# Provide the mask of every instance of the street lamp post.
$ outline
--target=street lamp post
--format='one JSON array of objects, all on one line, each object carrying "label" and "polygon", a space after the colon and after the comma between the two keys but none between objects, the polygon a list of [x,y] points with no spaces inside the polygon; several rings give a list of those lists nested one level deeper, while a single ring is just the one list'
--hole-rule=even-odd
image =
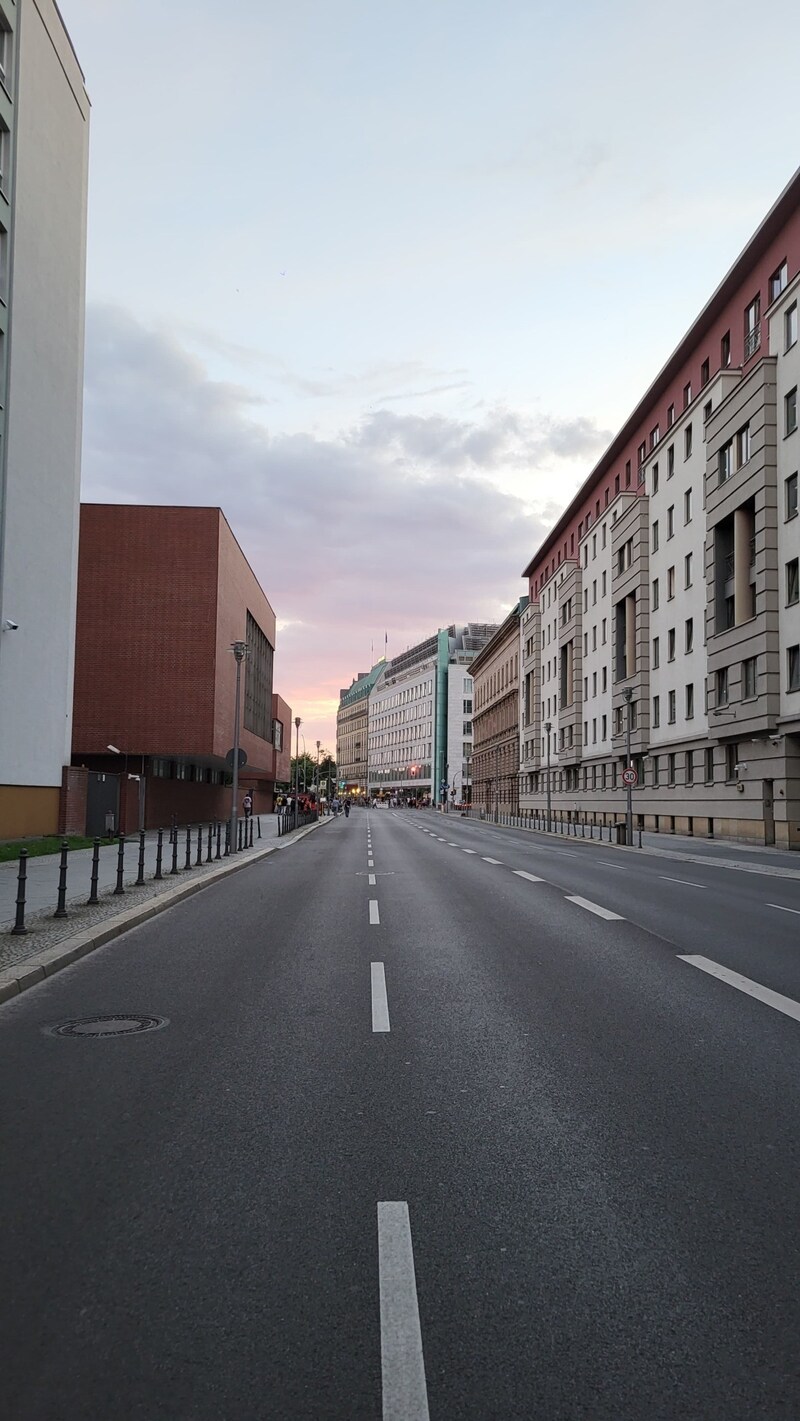
[{"label": "street lamp post", "polygon": [[494,822],[499,823],[499,806],[500,788],[499,771],[498,767],[499,763],[499,755],[500,747],[498,742],[494,748],[495,771],[494,780]]},{"label": "street lamp post", "polygon": [[552,723],[547,721],[544,727],[546,739],[546,768],[547,822],[547,832],[551,832],[551,784],[550,761],[550,738]]},{"label": "street lamp post", "polygon": [[316,768],[316,801],[318,815],[320,811],[320,752],[321,742],[317,739],[316,744],[317,757]]},{"label": "street lamp post", "polygon": [[[116,755],[124,755],[124,771],[127,782],[138,781],[138,826],[140,834],[144,829],[145,813],[145,788],[146,784],[145,769],[145,754],[141,754],[141,769],[138,775],[128,773],[128,751],[124,752],[112,744],[108,744],[106,748]],[[122,832],[126,832],[126,826],[121,824],[120,828]],[[127,790],[124,801],[127,812]]]},{"label": "street lamp post", "polygon": [[[630,771],[632,767],[631,762],[631,736],[632,702],[633,690],[628,686],[623,693],[627,708],[626,721],[626,768]],[[631,848],[633,839],[632,831],[633,827],[632,820],[632,786],[629,780],[626,786],[626,843]]]},{"label": "street lamp post", "polygon": [[296,732],[295,780],[295,802],[294,825],[295,831],[298,827],[299,805],[299,746],[301,718],[297,716],[294,721]]},{"label": "street lamp post", "polygon": [[241,674],[242,663],[246,659],[249,648],[245,641],[236,641],[230,648],[236,660],[236,674],[232,784],[232,797],[230,821],[230,843],[231,853],[237,852],[236,830],[237,826],[239,775]]}]

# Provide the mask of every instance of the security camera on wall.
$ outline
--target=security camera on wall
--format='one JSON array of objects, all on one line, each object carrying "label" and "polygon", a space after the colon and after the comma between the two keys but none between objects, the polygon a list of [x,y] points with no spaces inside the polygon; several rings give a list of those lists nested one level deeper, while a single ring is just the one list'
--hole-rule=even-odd
[{"label": "security camera on wall", "polygon": [[3,631],[11,631],[19,629],[19,624],[9,618],[5,618],[3,622]]}]

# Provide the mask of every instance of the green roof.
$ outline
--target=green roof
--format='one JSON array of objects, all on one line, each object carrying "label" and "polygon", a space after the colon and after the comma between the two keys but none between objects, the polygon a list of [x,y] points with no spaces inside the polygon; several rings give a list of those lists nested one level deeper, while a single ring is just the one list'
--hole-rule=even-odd
[{"label": "green roof", "polygon": [[340,708],[343,708],[369,695],[386,665],[383,659],[374,666],[370,672],[357,678],[349,688],[340,696]]}]

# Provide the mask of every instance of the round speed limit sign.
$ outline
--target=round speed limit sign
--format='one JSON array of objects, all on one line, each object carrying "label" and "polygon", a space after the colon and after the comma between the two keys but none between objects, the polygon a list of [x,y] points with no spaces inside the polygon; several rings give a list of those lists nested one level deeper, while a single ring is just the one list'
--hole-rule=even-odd
[{"label": "round speed limit sign", "polygon": [[625,786],[635,786],[638,781],[638,776],[637,772],[632,766],[624,770],[622,774],[622,781]]}]

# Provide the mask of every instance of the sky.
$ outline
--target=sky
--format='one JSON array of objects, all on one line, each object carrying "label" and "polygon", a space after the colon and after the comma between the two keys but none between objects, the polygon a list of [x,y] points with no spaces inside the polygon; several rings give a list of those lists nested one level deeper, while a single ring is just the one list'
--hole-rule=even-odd
[{"label": "sky", "polygon": [[667,9],[619,0],[525,0],[229,0],[59,0],[92,100],[83,481],[84,500],[220,505],[279,618],[274,686],[303,719],[303,736],[334,749],[338,693],[385,651],[392,655],[452,622],[499,620],[525,590],[522,568],[798,166],[795,0],[769,0],[756,10],[738,0],[677,0]]}]

